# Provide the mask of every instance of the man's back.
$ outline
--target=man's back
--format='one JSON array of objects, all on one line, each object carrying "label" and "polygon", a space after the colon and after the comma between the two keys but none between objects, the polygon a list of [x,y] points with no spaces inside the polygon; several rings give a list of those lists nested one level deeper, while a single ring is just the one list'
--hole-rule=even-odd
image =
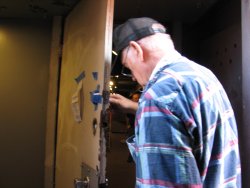
[{"label": "man's back", "polygon": [[207,69],[183,57],[177,58],[175,62],[162,66],[161,70],[150,80],[141,99],[137,113],[136,125],[135,154],[137,165],[137,184],[139,188],[145,185],[155,186],[159,185],[167,187],[175,186],[206,187],[213,188],[220,187],[241,187],[240,182],[240,162],[239,157],[237,129],[233,111],[226,94],[223,88],[215,76]]}]

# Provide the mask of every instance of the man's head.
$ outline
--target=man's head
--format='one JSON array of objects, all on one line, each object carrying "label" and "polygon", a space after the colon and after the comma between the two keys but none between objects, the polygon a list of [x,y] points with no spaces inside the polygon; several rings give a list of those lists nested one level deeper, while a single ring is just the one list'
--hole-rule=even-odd
[{"label": "man's head", "polygon": [[116,51],[122,55],[121,60],[122,65],[127,68],[131,70],[132,75],[132,79],[137,81],[141,86],[145,86],[147,83],[154,68],[161,58],[166,54],[166,50],[169,50],[168,46],[173,47],[172,41],[169,36],[166,32],[166,28],[158,22],[150,18],[134,18],[130,19],[124,23],[115,28],[113,37],[114,47]]},{"label": "man's head", "polygon": [[158,22],[155,20],[150,18],[144,17],[140,18],[132,18],[128,20],[124,23],[116,27],[113,34],[114,50],[114,51],[119,52],[128,46],[130,41],[137,41],[145,37],[152,35],[156,33],[166,33],[166,28]]}]

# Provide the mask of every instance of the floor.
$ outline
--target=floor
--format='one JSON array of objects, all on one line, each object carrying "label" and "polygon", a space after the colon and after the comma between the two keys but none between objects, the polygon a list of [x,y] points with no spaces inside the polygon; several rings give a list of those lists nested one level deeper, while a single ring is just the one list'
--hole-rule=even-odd
[{"label": "floor", "polygon": [[107,153],[107,168],[108,188],[134,188],[135,184],[135,164],[132,162],[127,162],[128,157],[129,153],[128,149],[127,144],[123,142],[127,137],[126,129],[126,115],[120,112],[116,113],[113,112],[112,115],[111,125],[110,136],[110,145],[109,150]]}]

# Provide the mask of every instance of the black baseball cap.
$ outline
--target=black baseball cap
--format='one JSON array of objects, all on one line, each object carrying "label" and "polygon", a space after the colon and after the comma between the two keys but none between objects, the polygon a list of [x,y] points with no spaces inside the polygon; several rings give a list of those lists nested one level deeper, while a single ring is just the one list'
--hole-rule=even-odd
[{"label": "black baseball cap", "polygon": [[[113,36],[114,51],[118,53],[126,47],[128,46],[130,41],[137,41],[143,38],[156,33],[166,33],[166,28],[163,26],[157,21],[151,18],[146,17],[142,17],[140,18],[133,18],[129,19],[124,23],[118,26],[114,29]],[[160,24],[159,28],[156,24]],[[154,26],[152,25],[156,25],[156,27]]]}]

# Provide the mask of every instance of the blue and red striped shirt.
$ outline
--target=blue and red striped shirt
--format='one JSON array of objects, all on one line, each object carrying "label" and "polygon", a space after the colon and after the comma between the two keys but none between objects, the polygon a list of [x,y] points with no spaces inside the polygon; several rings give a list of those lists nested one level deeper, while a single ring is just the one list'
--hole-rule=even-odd
[{"label": "blue and red striped shirt", "polygon": [[130,137],[127,141],[128,145],[136,164],[136,188],[163,188],[167,187],[186,188],[227,188],[241,187],[241,172],[239,152],[237,127],[232,107],[226,94],[221,84],[211,71],[204,67],[182,56],[176,50],[173,56],[164,58],[159,62],[154,70],[146,87],[145,87],[140,99],[135,122],[135,137]]}]

